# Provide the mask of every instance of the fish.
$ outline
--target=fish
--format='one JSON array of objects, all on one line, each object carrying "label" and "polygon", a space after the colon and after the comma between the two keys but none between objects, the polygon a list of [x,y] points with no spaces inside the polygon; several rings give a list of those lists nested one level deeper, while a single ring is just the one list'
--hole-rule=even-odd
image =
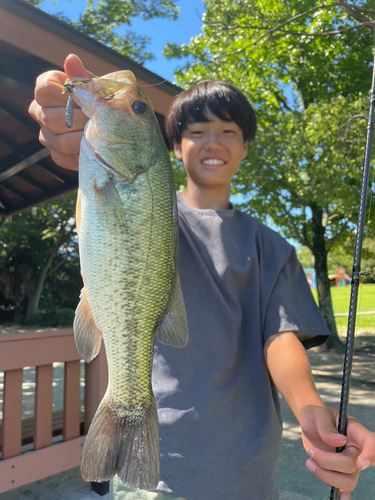
[{"label": "fish", "polygon": [[103,340],[108,364],[108,388],[94,416],[85,441],[81,464],[81,473],[84,480],[98,482],[109,481],[116,473],[123,483],[133,488],[155,489],[159,481],[159,429],[157,411],[151,383],[152,364],[156,336],[160,342],[179,348],[184,347],[189,339],[186,311],[177,268],[178,217],[175,188],[169,154],[149,98],[138,84],[132,71],[124,70],[93,79],[70,78],[65,82],[64,90],[82,109],[88,118],[81,144],[79,162],[79,185],[77,203],[77,230],[79,241],[80,263],[83,285],[73,324],[74,335],[78,351],[87,364],[98,355]]}]

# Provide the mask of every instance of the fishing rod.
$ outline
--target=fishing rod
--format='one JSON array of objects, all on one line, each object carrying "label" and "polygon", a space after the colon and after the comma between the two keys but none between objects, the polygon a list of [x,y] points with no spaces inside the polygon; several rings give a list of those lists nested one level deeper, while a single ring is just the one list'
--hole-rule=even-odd
[{"label": "fishing rod", "polygon": [[[358,220],[356,235],[352,278],[347,333],[343,372],[342,387],[339,415],[338,431],[342,434],[346,436],[352,366],[354,351],[354,337],[357,309],[358,295],[361,272],[361,255],[366,209],[367,192],[368,188],[370,169],[371,149],[373,136],[374,120],[375,96],[375,48],[374,50],[374,56],[372,82],[370,100],[370,107],[363,167]],[[332,486],[331,491],[330,500],[338,500],[340,495],[340,490]],[[345,446],[336,449],[336,453],[344,450]]]}]

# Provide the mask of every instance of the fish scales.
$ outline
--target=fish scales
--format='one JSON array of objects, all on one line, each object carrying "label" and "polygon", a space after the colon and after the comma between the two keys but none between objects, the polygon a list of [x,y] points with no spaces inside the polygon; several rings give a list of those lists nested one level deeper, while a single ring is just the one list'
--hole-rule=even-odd
[{"label": "fish scales", "polygon": [[122,481],[132,487],[147,489],[156,488],[159,476],[159,445],[157,412],[151,385],[151,375],[155,335],[163,342],[182,348],[187,343],[187,320],[176,265],[177,238],[178,234],[177,209],[173,177],[168,154],[149,100],[137,85],[131,72],[125,71],[90,80],[70,79],[67,85],[70,93],[90,118],[81,145],[79,175],[79,198],[77,204],[77,227],[79,234],[80,260],[84,287],[75,317],[74,330],[77,347],[87,363],[97,355],[103,337],[108,363],[108,389],[95,415],[86,439],[81,467],[84,480],[100,482],[108,480],[117,473]]},{"label": "fish scales", "polygon": [[[81,188],[81,220],[80,235],[82,271],[87,297],[94,320],[105,338],[111,339],[105,344],[109,368],[110,382],[109,387],[122,398],[126,396],[133,405],[149,388],[151,367],[147,366],[147,371],[142,378],[134,378],[134,374],[141,374],[146,353],[148,358],[154,343],[155,324],[160,323],[169,297],[169,293],[175,272],[175,242],[168,231],[158,229],[163,221],[167,226],[176,224],[167,210],[168,199],[164,199],[165,185],[169,179],[155,167],[151,172],[138,177],[133,184],[133,196],[137,195],[137,191],[141,192],[143,202],[140,206],[126,200],[127,192],[122,195],[126,217],[124,226],[111,233],[101,224],[101,214],[89,212],[95,209],[95,192],[88,187],[87,194]],[[114,335],[116,339],[120,333],[124,340],[124,351],[119,354],[116,342],[111,342]],[[133,340],[130,334],[135,330],[150,332]],[[157,207],[153,197],[152,185],[160,189],[161,194],[157,198]],[[102,273],[98,272],[98,266],[104,267],[106,279],[103,287]],[[133,377],[131,386],[126,382],[129,376]],[[88,215],[84,216],[87,205]],[[84,180],[81,185],[89,185]],[[126,361],[122,364],[120,356]],[[87,220],[87,227],[82,223]],[[132,221],[131,225],[126,221]]]}]

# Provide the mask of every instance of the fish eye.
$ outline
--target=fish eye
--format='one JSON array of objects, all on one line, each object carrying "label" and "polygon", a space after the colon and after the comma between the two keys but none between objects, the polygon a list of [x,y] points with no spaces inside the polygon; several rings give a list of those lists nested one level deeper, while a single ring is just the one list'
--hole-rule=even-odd
[{"label": "fish eye", "polygon": [[132,107],[135,113],[139,115],[140,115],[144,114],[147,110],[147,105],[142,101],[134,101],[132,105]]}]

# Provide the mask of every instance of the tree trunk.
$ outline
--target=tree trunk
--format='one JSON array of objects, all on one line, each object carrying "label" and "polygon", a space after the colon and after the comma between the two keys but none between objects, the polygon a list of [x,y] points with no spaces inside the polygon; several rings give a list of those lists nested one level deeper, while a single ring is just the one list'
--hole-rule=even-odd
[{"label": "tree trunk", "polygon": [[22,282],[22,277],[17,267],[14,272],[13,292],[12,293],[14,300],[14,307],[15,311],[14,320],[15,324],[19,324],[21,320],[22,308],[22,286],[21,288]]},{"label": "tree trunk", "polygon": [[29,290],[28,295],[29,300],[28,303],[26,318],[29,319],[33,318],[38,312],[40,299],[44,284],[47,274],[49,268],[52,262],[54,256],[57,250],[53,249],[47,259],[39,275],[38,280],[34,286]]},{"label": "tree trunk", "polygon": [[331,299],[330,284],[328,276],[327,255],[327,251],[325,245],[325,239],[324,237],[325,229],[322,222],[323,210],[316,206],[312,206],[312,230],[313,236],[312,249],[315,261],[315,268],[317,284],[318,300],[320,312],[330,332],[330,337],[324,345],[323,349],[334,349],[343,351],[344,347],[338,336]]}]

